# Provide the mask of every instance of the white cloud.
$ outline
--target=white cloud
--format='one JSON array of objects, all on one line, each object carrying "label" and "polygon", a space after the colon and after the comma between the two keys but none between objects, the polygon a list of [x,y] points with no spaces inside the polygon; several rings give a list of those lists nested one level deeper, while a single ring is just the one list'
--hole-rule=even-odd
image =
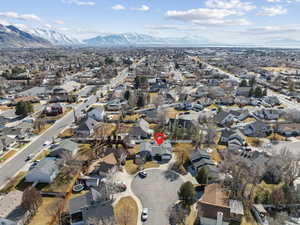
[{"label": "white cloud", "polygon": [[262,7],[262,10],[256,15],[263,16],[273,16],[282,15],[287,13],[287,9],[279,5],[275,6],[269,7]]},{"label": "white cloud", "polygon": [[55,24],[62,25],[66,23],[62,20],[58,20],[54,21]]},{"label": "white cloud", "polygon": [[139,11],[149,11],[150,9],[150,7],[146,5],[142,5],[141,7],[137,8],[132,8],[132,10]]},{"label": "white cloud", "polygon": [[282,1],[280,0],[266,0],[267,2],[274,3],[276,2],[277,3]]},{"label": "white cloud", "polygon": [[250,34],[257,35],[261,35],[278,34],[289,34],[297,32],[300,32],[300,28],[299,25],[291,25],[287,26],[272,26],[256,27],[250,28],[243,32]]},{"label": "white cloud", "polygon": [[9,25],[11,24],[8,22],[8,21],[0,19],[0,24],[2,25],[6,25],[4,26]]},{"label": "white cloud", "polygon": [[10,19],[26,20],[26,21],[30,20],[35,21],[39,21],[41,20],[40,17],[37,16],[33,14],[19,14],[15,12],[0,12],[0,16],[3,17]]},{"label": "white cloud", "polygon": [[185,31],[196,31],[205,29],[204,27],[196,26],[179,25],[171,24],[170,25],[166,24],[167,25],[155,25],[145,26],[146,29],[153,30],[168,30]]},{"label": "white cloud", "polygon": [[96,3],[92,1],[88,1],[74,0],[62,0],[63,3],[71,4],[75,4],[79,6],[92,6],[96,5]]},{"label": "white cloud", "polygon": [[124,5],[118,4],[116,5],[115,5],[111,8],[114,10],[126,10],[126,7],[122,6]]},{"label": "white cloud", "polygon": [[166,18],[176,20],[187,22],[191,22],[195,24],[202,25],[214,25],[219,26],[217,25],[226,26],[236,26],[234,25],[241,26],[249,25],[252,23],[251,22],[245,19],[226,19],[226,17],[234,15],[239,15],[239,13],[234,10],[222,9],[221,9],[220,9],[198,8],[200,9],[193,9],[185,11],[167,11],[166,14]]},{"label": "white cloud", "polygon": [[234,9],[244,11],[250,11],[256,8],[251,2],[242,2],[239,0],[207,0],[205,3],[207,7],[211,8],[226,9]]}]

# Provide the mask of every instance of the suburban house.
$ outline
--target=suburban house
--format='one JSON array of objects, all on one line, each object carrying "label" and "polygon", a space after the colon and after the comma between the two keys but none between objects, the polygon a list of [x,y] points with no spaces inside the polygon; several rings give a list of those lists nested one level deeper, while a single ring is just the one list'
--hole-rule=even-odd
[{"label": "suburban house", "polygon": [[25,179],[26,182],[30,182],[35,183],[35,182],[40,183],[52,183],[54,179],[55,179],[59,172],[58,160],[56,158],[48,157],[44,158],[46,159],[41,160],[35,168],[30,171],[29,172],[26,176]]},{"label": "suburban house", "polygon": [[176,119],[170,118],[167,125],[168,125],[168,128],[170,131],[178,129],[176,128],[187,130],[191,130],[197,127],[197,122],[195,120],[191,119],[180,119],[182,118]]},{"label": "suburban house", "polygon": [[172,156],[172,146],[170,142],[168,141],[163,142],[161,145],[158,145],[151,142],[146,142],[146,141],[141,143],[140,149],[139,153],[136,154],[136,162],[144,162],[154,160],[162,162],[167,162],[171,160]]},{"label": "suburban house", "polygon": [[282,115],[284,113],[280,110],[274,109],[264,109],[266,108],[259,110],[255,112],[254,111],[254,116],[255,116],[260,119],[271,120],[275,120],[279,119]]},{"label": "suburban house", "polygon": [[140,119],[135,126],[130,129],[129,134],[128,133],[129,138],[140,140],[141,139],[145,139],[150,138],[153,133],[153,130],[149,128],[149,123],[143,119]]},{"label": "suburban house", "polygon": [[0,139],[0,150],[2,145],[2,150],[4,151],[8,150],[12,147],[17,143],[15,139],[9,136],[1,136]]},{"label": "suburban house", "polygon": [[263,99],[264,102],[272,106],[280,105],[281,103],[277,96],[265,96]]},{"label": "suburban house", "polygon": [[236,121],[235,115],[232,114],[223,110],[221,110],[214,118],[215,121],[218,125],[223,126],[230,124],[231,124]]},{"label": "suburban house", "polygon": [[236,221],[240,222],[242,217],[244,214],[243,204],[239,201],[233,200],[229,200],[229,199],[226,193],[219,184],[213,183],[215,184],[210,184],[205,187],[205,190],[203,195],[199,201],[197,206],[198,210],[198,214],[202,225],[229,225],[231,221]]},{"label": "suburban house", "polygon": [[237,129],[226,129],[222,130],[220,141],[220,144],[227,145],[234,144],[239,145],[241,146],[245,144],[245,137],[241,131]]},{"label": "suburban house", "polygon": [[218,177],[218,170],[215,163],[211,160],[211,156],[204,150],[202,150],[196,149],[191,152],[189,157],[191,165],[189,168],[189,170],[193,176],[197,176],[198,172],[203,168],[205,168],[208,174],[209,180],[210,183]]},{"label": "suburban house", "polygon": [[256,137],[265,137],[269,136],[272,132],[272,127],[267,124],[259,120],[258,120],[254,122],[246,125],[243,129],[243,133],[247,136]]},{"label": "suburban house", "polygon": [[54,156],[59,155],[63,152],[67,152],[68,154],[69,155],[73,157],[77,154],[79,148],[77,143],[74,142],[68,139],[66,139],[60,142],[60,143],[56,145],[52,148],[51,149],[48,155],[52,157],[56,157]]},{"label": "suburban house", "polygon": [[300,124],[294,123],[290,124],[279,124],[277,130],[278,133],[287,137],[295,136],[299,136],[300,134]]},{"label": "suburban house", "polygon": [[43,111],[43,115],[44,114],[48,116],[56,116],[62,114],[63,114],[63,108],[61,104],[51,104],[53,105],[46,106]]},{"label": "suburban house", "polygon": [[105,105],[105,109],[109,111],[117,111],[121,109],[123,105],[127,105],[129,103],[126,101],[122,101],[119,99],[115,99],[109,102]]},{"label": "suburban house", "polygon": [[89,117],[82,119],[79,123],[79,125],[77,129],[76,128],[76,133],[78,136],[85,137],[91,136],[94,132],[94,130],[96,127],[98,123],[97,121]]},{"label": "suburban house", "polygon": [[91,191],[83,195],[74,198],[69,201],[70,221],[70,225],[85,225],[90,224],[88,221],[93,218],[98,219],[102,219],[114,217],[114,213],[111,199],[104,185],[99,186],[101,187],[91,187],[90,189]]},{"label": "suburban house", "polygon": [[222,97],[217,100],[217,103],[221,105],[233,105],[234,103],[234,97],[232,96],[224,96],[226,97]]},{"label": "suburban house", "polygon": [[0,224],[3,225],[17,225],[17,223],[13,221],[7,219],[1,218],[0,219]]},{"label": "suburban house", "polygon": [[118,161],[115,156],[114,153],[111,153],[109,154],[95,162],[95,165],[92,165],[90,170],[89,171],[89,175],[93,177],[105,177],[114,173],[117,172],[118,168]]},{"label": "suburban house", "polygon": [[105,111],[103,107],[101,106],[96,106],[98,107],[94,107],[90,108],[87,114],[87,116],[99,122],[104,120],[105,116]]},{"label": "suburban house", "polygon": [[236,92],[236,96],[240,96],[249,97],[249,92],[250,94],[251,87],[239,87]]}]

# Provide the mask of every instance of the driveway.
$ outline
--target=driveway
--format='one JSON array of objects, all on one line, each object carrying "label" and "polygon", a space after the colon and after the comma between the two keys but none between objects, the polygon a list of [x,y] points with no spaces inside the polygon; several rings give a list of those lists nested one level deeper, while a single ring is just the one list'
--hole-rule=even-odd
[{"label": "driveway", "polygon": [[[168,210],[170,206],[178,200],[177,193],[183,181],[181,177],[175,173],[170,171],[166,171],[158,169],[149,169],[145,171],[149,174],[146,178],[142,179],[137,175],[133,180],[131,186],[132,191],[141,201],[144,208],[148,208],[149,210],[148,220],[142,224],[149,225],[168,225]],[[139,219],[140,221],[140,214]]]}]

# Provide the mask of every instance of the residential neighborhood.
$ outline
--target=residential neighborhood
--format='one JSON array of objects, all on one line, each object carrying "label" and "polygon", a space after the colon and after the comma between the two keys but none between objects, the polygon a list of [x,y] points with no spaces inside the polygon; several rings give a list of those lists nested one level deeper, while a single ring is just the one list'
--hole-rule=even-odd
[{"label": "residential neighborhood", "polygon": [[[15,58],[12,51],[0,60],[1,81],[0,115],[0,224],[7,225],[164,225],[271,225],[300,224],[300,166],[299,162],[300,130],[300,104],[297,97],[300,93],[296,86],[287,87],[285,80],[292,77],[298,79],[300,68],[300,59],[291,48],[288,54],[283,55],[281,50],[262,49],[200,48],[148,48],[111,49],[90,48],[47,50],[19,50],[22,60]],[[293,68],[292,72],[272,72],[283,65],[287,68]],[[247,56],[247,61],[239,60]],[[258,57],[267,59],[261,62]]]}]

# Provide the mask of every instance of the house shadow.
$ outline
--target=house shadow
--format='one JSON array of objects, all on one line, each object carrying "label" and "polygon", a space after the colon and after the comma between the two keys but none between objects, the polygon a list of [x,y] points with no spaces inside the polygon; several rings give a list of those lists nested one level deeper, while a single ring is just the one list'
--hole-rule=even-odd
[{"label": "house shadow", "polygon": [[[26,182],[24,177],[16,186],[16,189],[20,191],[24,191],[27,188],[32,186],[34,184],[31,182]],[[36,189],[40,191],[49,185],[50,184],[43,183],[45,184],[41,183],[38,183],[35,187]]]}]

